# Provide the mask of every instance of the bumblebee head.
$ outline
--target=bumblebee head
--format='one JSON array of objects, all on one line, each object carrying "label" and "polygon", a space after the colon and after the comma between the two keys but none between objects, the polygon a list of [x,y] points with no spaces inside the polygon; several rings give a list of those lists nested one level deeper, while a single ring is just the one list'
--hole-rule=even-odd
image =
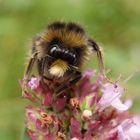
[{"label": "bumblebee head", "polygon": [[50,63],[49,67],[49,71],[53,76],[60,77],[62,76],[72,68],[70,66],[76,67],[79,69],[81,69],[85,63],[85,62],[89,60],[90,56],[91,53],[92,55],[92,48],[88,46],[87,39],[87,35],[86,37],[85,32],[82,27],[74,23],[68,23],[58,22],[54,22],[47,27],[46,31],[42,33],[40,37],[41,37],[42,42],[41,47],[38,52],[43,56],[43,55],[47,54],[53,58],[55,59]]}]

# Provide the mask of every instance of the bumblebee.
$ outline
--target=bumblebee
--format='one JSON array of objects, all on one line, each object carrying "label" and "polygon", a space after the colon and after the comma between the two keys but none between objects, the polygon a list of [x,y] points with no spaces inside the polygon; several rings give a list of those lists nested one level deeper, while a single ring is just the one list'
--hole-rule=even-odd
[{"label": "bumblebee", "polygon": [[32,44],[31,53],[25,74],[25,79],[29,79],[30,76],[34,65],[37,69],[42,82],[47,81],[55,82],[59,83],[57,87],[54,92],[58,93],[62,92],[78,82],[82,76],[82,70],[85,65],[89,60],[94,50],[97,54],[99,65],[100,70],[103,74],[104,68],[101,51],[100,49],[96,42],[86,35],[86,34],[83,28],[77,24],[73,23],[58,22],[54,22],[54,23],[48,25],[46,30],[41,33],[34,38]]}]

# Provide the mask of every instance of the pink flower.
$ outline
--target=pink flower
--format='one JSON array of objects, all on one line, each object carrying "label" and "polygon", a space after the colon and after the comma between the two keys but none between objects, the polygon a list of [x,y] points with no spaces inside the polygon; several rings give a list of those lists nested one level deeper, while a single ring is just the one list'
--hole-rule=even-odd
[{"label": "pink flower", "polygon": [[34,102],[35,100],[35,99],[31,93],[24,91],[22,93],[22,97],[26,98]]},{"label": "pink flower", "polygon": [[130,109],[133,104],[133,101],[131,99],[127,99],[124,103],[127,107],[128,105],[128,109],[129,107]]},{"label": "pink flower", "polygon": [[37,136],[35,135],[36,134],[31,131],[29,129],[27,132],[29,136],[31,139],[32,140],[37,140]]},{"label": "pink flower", "polygon": [[71,118],[70,122],[71,124],[70,125],[70,129],[72,137],[75,137],[80,139],[81,137],[81,129],[80,122],[75,118]]},{"label": "pink flower", "polygon": [[26,114],[28,119],[32,122],[36,122],[36,121],[39,117],[39,116],[36,109],[30,106],[26,108]]},{"label": "pink flower", "polygon": [[79,139],[75,137],[70,140],[79,140]]},{"label": "pink flower", "polygon": [[[53,115],[52,114],[48,112],[47,114],[44,109],[30,106],[26,108],[26,124],[28,132],[29,135],[32,140],[46,140],[48,139],[53,140],[57,139],[55,137],[58,131],[59,131],[59,127],[57,123],[58,122],[59,122],[58,118]],[[52,131],[53,129],[53,133],[49,133]]]},{"label": "pink flower", "polygon": [[84,136],[83,140],[93,140],[93,136],[92,138],[91,132],[86,132]]},{"label": "pink flower", "polygon": [[120,96],[121,98],[123,91],[124,93],[124,89],[120,86],[117,84],[106,83],[103,87],[103,91],[102,89],[103,94],[101,98],[98,103],[99,112],[100,111],[101,111],[105,109],[107,107],[111,105],[112,106],[118,110],[119,111],[126,111],[129,107],[129,105],[125,104],[122,103],[120,99]]},{"label": "pink flower", "polygon": [[47,106],[51,106],[53,101],[53,96],[51,92],[47,92],[44,98],[43,105]]},{"label": "pink flower", "polygon": [[67,97],[65,96],[63,96],[63,98],[56,99],[58,100],[55,102],[55,107],[57,111],[59,111],[63,110],[66,105],[66,103]]},{"label": "pink flower", "polygon": [[99,127],[101,122],[99,121],[91,121],[88,126],[91,131],[93,131]]},{"label": "pink flower", "polygon": [[117,128],[118,136],[119,140],[140,140],[140,118],[136,117],[132,117],[134,118],[124,120]]},{"label": "pink flower", "polygon": [[29,80],[28,85],[31,89],[32,90],[34,90],[38,88],[40,83],[40,78],[34,77],[32,77],[30,81]]},{"label": "pink flower", "polygon": [[83,77],[89,78],[93,78],[91,77],[95,76],[96,71],[94,70],[87,70],[83,75]]},{"label": "pink flower", "polygon": [[42,118],[42,114],[46,113],[45,112],[39,108],[35,108],[31,106],[30,106],[26,108],[26,112],[27,122],[26,120],[27,124],[27,128],[32,131],[36,131],[40,129],[41,131],[41,127],[44,128],[40,125],[42,125],[41,122]]},{"label": "pink flower", "polygon": [[[124,102],[121,101],[121,97],[125,89],[117,83],[113,84],[107,82],[103,75],[96,75],[95,71],[90,70],[86,72],[79,83],[80,84],[76,84],[68,90],[59,96],[54,96],[57,94],[54,92],[55,88],[60,84],[56,82],[53,89],[53,84],[50,89],[49,82],[45,84],[42,84],[41,79],[37,77],[32,77],[29,82],[27,81],[23,96],[36,103],[34,107],[30,106],[26,108],[26,124],[27,132],[29,136],[32,140],[54,140],[59,139],[82,140],[136,140],[140,140],[140,117],[134,117],[126,110],[130,108],[133,102],[129,99]],[[91,79],[93,75],[96,76],[97,80],[93,83]]]},{"label": "pink flower", "polygon": [[56,136],[52,133],[48,134],[44,139],[45,140],[56,140]]}]

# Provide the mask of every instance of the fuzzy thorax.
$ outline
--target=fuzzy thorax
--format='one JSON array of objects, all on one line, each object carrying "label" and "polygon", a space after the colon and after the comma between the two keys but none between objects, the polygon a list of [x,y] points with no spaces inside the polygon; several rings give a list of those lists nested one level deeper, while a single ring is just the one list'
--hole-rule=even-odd
[{"label": "fuzzy thorax", "polygon": [[60,59],[59,59],[55,61],[54,61],[51,66],[49,70],[50,74],[57,77],[62,77],[64,74],[69,68],[68,63]]}]

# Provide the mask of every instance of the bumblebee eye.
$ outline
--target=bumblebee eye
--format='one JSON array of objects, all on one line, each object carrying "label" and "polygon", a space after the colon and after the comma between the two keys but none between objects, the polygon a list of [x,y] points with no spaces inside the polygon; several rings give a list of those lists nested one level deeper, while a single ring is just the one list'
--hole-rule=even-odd
[{"label": "bumblebee eye", "polygon": [[74,54],[73,56],[74,60],[74,65],[76,62],[76,55]]},{"label": "bumblebee eye", "polygon": [[73,64],[77,64],[77,61],[76,56],[77,55],[73,54]]},{"label": "bumblebee eye", "polygon": [[50,51],[51,54],[54,54],[58,48],[58,45],[53,45],[53,46]]},{"label": "bumblebee eye", "polygon": [[53,54],[56,49],[56,47],[54,47],[50,50],[51,54]]}]

